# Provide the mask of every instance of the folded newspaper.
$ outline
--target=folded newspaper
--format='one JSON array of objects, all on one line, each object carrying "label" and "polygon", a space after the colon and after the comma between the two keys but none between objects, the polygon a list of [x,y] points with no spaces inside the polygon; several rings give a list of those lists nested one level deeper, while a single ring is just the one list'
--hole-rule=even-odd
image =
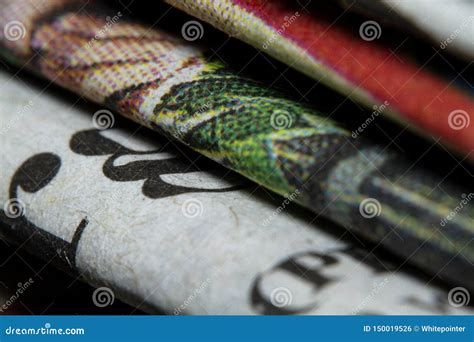
[{"label": "folded newspaper", "polygon": [[[29,0],[0,0],[4,5],[0,10],[0,52],[5,58],[103,106],[105,111],[96,114],[105,128],[112,114],[105,107],[183,143],[204,155],[326,218],[383,247],[421,269],[448,282],[474,289],[474,278],[464,276],[472,272],[474,260],[472,217],[474,213],[472,186],[455,181],[452,177],[435,173],[383,144],[377,144],[347,130],[339,123],[312,107],[232,69],[211,52],[211,58],[200,45],[189,42],[189,32],[168,32],[158,26],[150,27],[143,18],[134,19],[128,14],[99,1],[85,3],[81,1],[49,0],[39,3]],[[411,93],[408,98],[423,102],[423,107],[429,101]],[[464,201],[464,207],[452,217],[447,216]],[[53,125],[44,127],[43,134],[53,134]],[[143,192],[155,194],[148,181]],[[109,178],[121,180],[120,176],[106,171]],[[84,151],[78,147],[78,154],[108,153]],[[473,136],[460,130],[455,136]],[[11,190],[10,196],[15,198],[16,192]],[[161,15],[169,13],[162,8]],[[73,141],[85,138],[81,135]],[[431,119],[438,114],[429,114]]]},{"label": "folded newspaper", "polygon": [[[468,65],[457,67],[446,59],[440,58],[441,66],[429,63],[439,57],[437,49],[428,48],[425,55],[419,44],[410,49],[406,49],[413,40],[406,34],[394,36],[386,29],[390,26],[363,16],[355,18],[339,8],[336,1],[317,0],[307,1],[277,0],[165,0],[169,3],[272,56],[352,99],[370,108],[381,108],[381,113],[401,124],[429,138],[435,138],[461,152],[474,162],[474,126],[468,123],[474,120],[474,101],[472,97],[472,87],[467,80]],[[438,31],[436,39],[445,40],[449,47],[462,46],[472,51],[472,38],[474,26],[474,7],[470,1],[430,0],[401,0],[389,2],[397,10],[406,10],[408,15],[418,23],[428,18],[422,25],[430,31]],[[352,9],[361,4],[378,8],[390,1],[349,1],[348,7]],[[387,17],[399,21],[393,10]],[[445,68],[449,72],[439,72]]]},{"label": "folded newspaper", "polygon": [[[98,287],[91,299],[97,306],[104,307],[112,303],[115,297],[147,311],[174,314],[410,314],[470,314],[471,310],[459,303],[459,289],[441,288],[427,278],[410,275],[405,269],[345,239],[346,231],[316,220],[308,213],[289,206],[289,199],[281,198],[178,145],[174,145],[141,127],[114,121],[105,130],[94,114],[103,110],[74,100],[58,97],[46,83],[40,87],[2,71],[0,77],[1,161],[0,202],[6,204],[0,215],[3,236],[27,248],[31,253],[52,263],[82,280]],[[8,300],[12,294],[4,294],[2,300]],[[33,279],[30,287],[40,281]]]}]

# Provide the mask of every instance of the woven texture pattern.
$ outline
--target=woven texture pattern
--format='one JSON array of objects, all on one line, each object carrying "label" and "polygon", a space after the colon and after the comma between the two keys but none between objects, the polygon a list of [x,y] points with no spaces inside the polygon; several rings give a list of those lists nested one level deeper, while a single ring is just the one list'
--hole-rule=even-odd
[{"label": "woven texture pattern", "polygon": [[[447,279],[457,281],[473,268],[474,252],[471,244],[474,231],[472,223],[473,207],[468,205],[442,228],[440,222],[460,201],[460,192],[446,184],[439,190],[440,180],[414,167],[398,156],[362,139],[352,139],[349,133],[308,106],[289,100],[284,95],[246,78],[237,76],[216,60],[207,60],[199,48],[155,29],[150,29],[106,8],[91,6],[84,8],[82,2],[65,1],[62,7],[55,1],[47,2],[37,11],[24,11],[26,5],[34,6],[33,2],[1,0],[0,27],[6,25],[5,18],[22,17],[27,33],[22,40],[13,45],[1,36],[2,54],[11,61],[23,64],[53,81],[92,100],[115,110],[123,115],[182,142],[194,149],[276,192],[285,196],[383,246],[430,272],[438,272]],[[464,279],[464,283],[474,288],[474,280]],[[443,267],[449,259],[451,267]]]},{"label": "woven texture pattern", "polygon": [[[425,136],[433,136],[450,146],[474,159],[474,101],[468,94],[456,88],[451,80],[445,81],[437,77],[423,65],[418,65],[398,52],[403,44],[386,45],[370,37],[368,42],[361,38],[361,27],[345,21],[343,16],[326,8],[309,8],[302,10],[300,2],[285,0],[167,0],[167,2],[264,51],[293,67],[369,107],[388,101],[389,105],[385,113],[394,120],[409,123]],[[367,34],[384,35],[384,27],[372,27],[373,31]],[[325,1],[312,1],[313,6],[324,4]]]}]

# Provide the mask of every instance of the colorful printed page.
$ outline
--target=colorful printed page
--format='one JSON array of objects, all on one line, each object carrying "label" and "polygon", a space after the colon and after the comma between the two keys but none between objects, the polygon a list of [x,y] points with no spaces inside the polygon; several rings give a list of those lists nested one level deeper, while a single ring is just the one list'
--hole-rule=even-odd
[{"label": "colorful printed page", "polygon": [[[464,277],[471,271],[474,260],[472,216],[474,209],[471,201],[452,217],[446,218],[465,198],[467,189],[453,179],[432,173],[389,148],[352,135],[339,124],[306,104],[294,101],[284,94],[242,75],[223,65],[219,58],[207,58],[200,47],[179,36],[134,20],[125,13],[94,3],[86,5],[81,1],[51,0],[42,2],[2,0],[0,10],[0,26],[6,28],[0,37],[1,53],[5,58],[103,106],[93,116],[97,126],[106,129],[115,121],[110,109],[187,145],[193,149],[283,196],[281,207],[296,202],[391,252],[427,273],[451,283],[461,282],[474,289],[474,278]],[[18,187],[10,187],[9,199],[17,198]],[[70,232],[64,232],[69,239]],[[445,267],[448,259],[450,267]]]},{"label": "colorful printed page", "polygon": [[[383,111],[387,116],[428,137],[432,137],[460,152],[464,156],[474,160],[474,100],[470,95],[454,85],[467,67],[455,71],[449,79],[441,78],[426,67],[426,63],[417,63],[413,57],[405,56],[401,49],[414,39],[407,37],[399,43],[390,43],[388,25],[362,17],[354,19],[345,11],[341,10],[331,2],[321,0],[306,2],[286,0],[166,0],[171,4],[235,37],[248,43],[351,98],[369,107],[389,103]],[[466,34],[474,23],[471,19],[466,24]],[[436,56],[440,48],[436,47],[431,53],[431,59]],[[444,62],[447,69],[453,69],[449,62]],[[472,44],[472,33],[469,37]]]}]

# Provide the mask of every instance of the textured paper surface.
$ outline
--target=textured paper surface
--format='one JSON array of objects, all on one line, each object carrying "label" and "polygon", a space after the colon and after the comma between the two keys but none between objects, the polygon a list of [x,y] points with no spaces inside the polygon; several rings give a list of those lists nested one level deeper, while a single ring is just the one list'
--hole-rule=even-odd
[{"label": "textured paper surface", "polygon": [[[365,18],[353,20],[344,12],[334,10],[329,1],[319,0],[308,1],[270,0],[166,0],[171,4],[233,36],[246,42],[341,93],[371,108],[386,102],[390,104],[383,112],[397,122],[429,138],[434,137],[456,149],[472,160],[474,156],[474,125],[469,123],[474,120],[474,102],[472,96],[455,85],[468,67],[455,68],[445,59],[441,65],[453,73],[444,79],[427,66],[428,62],[437,57],[437,51],[430,51],[431,58],[417,62],[419,55],[415,44],[412,48],[413,52],[411,56],[403,51],[412,40],[408,37],[392,43],[389,38],[390,33],[386,24]],[[465,35],[469,35],[471,49],[474,20],[471,5],[464,5],[471,10],[465,23],[459,22],[459,43]],[[415,1],[399,1],[395,7],[409,10],[410,14],[414,13]],[[421,10],[416,13],[416,18],[425,17],[431,11]],[[441,22],[431,13],[436,26]],[[449,32],[444,39],[449,39]],[[443,10],[441,16],[447,15]]]},{"label": "textured paper surface", "polygon": [[[425,283],[427,279],[412,276],[382,258],[350,245],[338,236],[328,233],[327,223],[309,222],[312,218],[288,208],[274,215],[283,198],[271,198],[262,190],[212,163],[196,159],[196,154],[180,155],[168,142],[141,130],[114,127],[106,130],[95,130],[92,118],[94,107],[74,108],[74,100],[65,101],[1,72],[0,115],[2,127],[0,157],[2,164],[0,183],[0,202],[5,203],[13,193],[21,205],[23,215],[12,219],[1,212],[0,219],[10,227],[1,233],[29,248],[32,253],[54,263],[92,284],[110,289],[113,295],[152,312],[159,309],[172,314],[250,314],[273,313],[306,314],[360,314],[364,313],[437,314],[468,313],[467,309],[450,306],[446,291]],[[194,170],[199,164],[203,171]]]}]

